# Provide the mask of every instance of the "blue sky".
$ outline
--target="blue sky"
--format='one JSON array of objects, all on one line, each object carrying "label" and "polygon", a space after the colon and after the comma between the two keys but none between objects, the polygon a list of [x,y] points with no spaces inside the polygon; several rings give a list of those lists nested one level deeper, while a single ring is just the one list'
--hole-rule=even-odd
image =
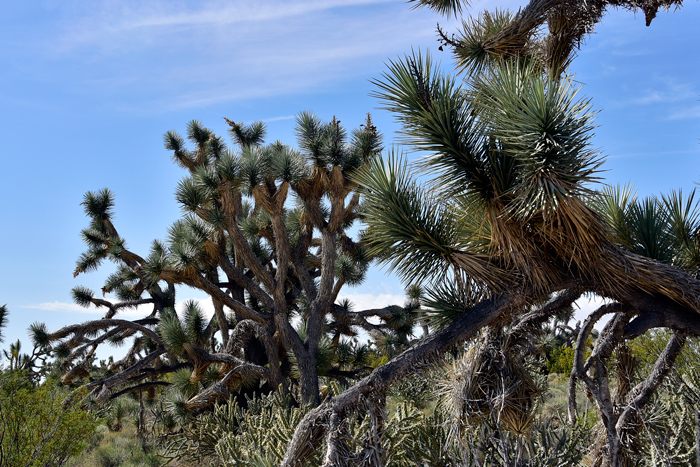
[{"label": "blue sky", "polygon": [[[70,302],[70,288],[81,284],[98,291],[112,267],[107,263],[100,272],[72,278],[76,258],[84,250],[78,233],[87,223],[80,205],[84,192],[108,187],[116,193],[116,225],[132,250],[145,253],[152,238],[165,238],[167,226],[181,214],[172,194],[183,172],[172,164],[162,145],[162,133],[173,128],[183,133],[189,120],[198,119],[219,134],[227,134],[223,116],[237,121],[266,120],[269,139],[293,144],[294,114],[310,109],[326,120],[336,115],[349,128],[359,125],[369,110],[390,144],[397,129],[391,115],[378,109],[369,80],[381,76],[387,60],[409,53],[412,47],[430,50],[450,70],[450,56],[437,50],[435,22],[449,29],[456,24],[425,10],[413,10],[401,0],[199,1],[62,1],[9,2],[0,17],[0,132],[3,169],[0,173],[0,304],[7,303],[11,313],[4,346],[20,337],[26,343],[26,328],[34,321],[46,322],[51,329],[100,316],[82,311]],[[690,191],[700,179],[700,3],[688,2],[682,11],[660,13],[648,29],[641,14],[613,10],[583,46],[571,69],[599,112],[594,143],[607,156],[603,176],[608,183],[634,182],[641,195],[656,194],[679,188]],[[360,306],[403,301],[400,282],[375,267],[366,284],[345,293]],[[472,4],[471,13],[496,7],[517,8],[521,3],[488,1]],[[203,297],[191,290],[181,290],[179,299]]]}]

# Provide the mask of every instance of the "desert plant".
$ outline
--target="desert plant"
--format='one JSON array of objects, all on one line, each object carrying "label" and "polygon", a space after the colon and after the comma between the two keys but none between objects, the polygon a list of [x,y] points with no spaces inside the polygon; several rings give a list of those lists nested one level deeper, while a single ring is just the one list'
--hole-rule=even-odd
[{"label": "desert plant", "polygon": [[97,423],[93,416],[80,407],[86,396],[86,390],[70,391],[63,388],[56,381],[49,381],[36,385],[26,371],[16,370],[0,370],[0,466],[23,466],[32,467],[64,465],[71,457],[76,455],[86,448]]}]

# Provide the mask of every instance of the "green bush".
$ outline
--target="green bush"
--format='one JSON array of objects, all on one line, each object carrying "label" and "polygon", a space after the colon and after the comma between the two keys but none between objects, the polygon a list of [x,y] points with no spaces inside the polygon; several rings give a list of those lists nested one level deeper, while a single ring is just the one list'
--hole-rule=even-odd
[{"label": "green bush", "polygon": [[573,366],[575,350],[571,346],[562,345],[553,348],[548,357],[546,365],[548,373],[570,374],[572,370]]},{"label": "green bush", "polygon": [[97,425],[95,418],[79,406],[85,392],[76,392],[70,393],[56,383],[51,381],[38,385],[32,384],[25,373],[17,370],[0,371],[0,431],[3,435],[0,441],[0,466],[24,466],[31,467],[64,465],[70,457],[78,454],[86,448]]}]

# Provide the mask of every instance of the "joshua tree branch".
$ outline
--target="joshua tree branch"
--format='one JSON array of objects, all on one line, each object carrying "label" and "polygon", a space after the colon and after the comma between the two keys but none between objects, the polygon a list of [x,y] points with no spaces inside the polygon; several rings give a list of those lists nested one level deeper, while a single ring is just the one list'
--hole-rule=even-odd
[{"label": "joshua tree branch", "polygon": [[[246,290],[266,307],[271,310],[274,309],[274,303],[270,295],[263,290],[258,284],[236,267],[224,256],[220,262],[222,269],[229,279],[234,281]],[[221,286],[224,284],[219,284],[217,285]]]},{"label": "joshua tree branch", "polygon": [[243,338],[256,334],[263,343],[268,360],[272,382],[276,388],[281,384],[286,387],[285,382],[280,371],[280,360],[277,348],[269,332],[261,325],[251,320],[242,320],[237,324],[232,332],[229,347],[226,353],[231,353],[234,347],[243,345]]},{"label": "joshua tree branch", "polygon": [[136,392],[153,387],[163,386],[164,387],[170,386],[172,383],[161,381],[154,381],[152,382],[147,382],[143,383],[133,386],[112,394],[109,398],[111,400],[115,399],[122,395],[129,393]]},{"label": "joshua tree branch", "polygon": [[234,299],[223,291],[214,283],[199,275],[195,275],[192,281],[195,286],[208,293],[222,303],[227,306],[246,319],[251,319],[261,323],[269,323],[272,319],[272,315],[269,313],[258,312],[243,304]]},{"label": "joshua tree branch", "polygon": [[585,360],[585,349],[587,341],[596,323],[606,314],[615,313],[622,311],[622,306],[617,303],[603,305],[587,317],[578,336],[575,348],[573,367],[569,382],[568,407],[568,414],[570,423],[574,424],[576,421],[576,401],[575,382],[577,378],[582,380],[590,387],[595,387],[595,384],[586,373],[584,368]]},{"label": "joshua tree branch", "polygon": [[105,329],[114,326],[124,329],[131,329],[142,333],[150,338],[157,343],[161,343],[159,336],[152,330],[136,322],[126,320],[112,319],[103,319],[86,322],[81,324],[66,326],[49,335],[49,340],[56,340],[61,339],[71,334],[83,334],[89,331],[95,331]]},{"label": "joshua tree branch", "polygon": [[650,373],[646,379],[633,388],[630,392],[630,400],[618,420],[616,425],[616,429],[619,434],[628,429],[633,417],[643,409],[663,380],[672,368],[676,358],[682,350],[686,341],[686,334],[681,332],[675,331],[664,349],[657,359]]},{"label": "joshua tree branch", "polygon": [[89,389],[94,388],[94,390],[100,388],[99,392],[96,395],[96,399],[99,401],[107,400],[111,395],[111,389],[128,381],[132,375],[140,371],[153,361],[158,357],[166,352],[165,348],[161,347],[125,370],[107,379],[90,383],[86,387]]},{"label": "joshua tree branch", "polygon": [[250,376],[262,379],[269,379],[269,370],[263,367],[247,363],[242,363],[227,373],[224,378],[210,386],[187,401],[185,406],[188,410],[199,409],[212,406],[216,402],[228,400],[230,396],[229,386],[233,383],[234,378],[241,378]]},{"label": "joshua tree branch", "polygon": [[252,251],[250,245],[240,230],[236,221],[239,217],[240,202],[241,194],[238,192],[233,193],[229,184],[224,185],[219,188],[223,205],[229,217],[226,227],[226,230],[235,247],[237,253],[240,254],[245,263],[255,274],[268,290],[272,290],[274,286],[272,277]]},{"label": "joshua tree branch", "polygon": [[465,313],[451,324],[438,331],[386,364],[376,369],[369,375],[339,395],[325,401],[307,414],[298,426],[292,439],[287,448],[281,467],[297,467],[303,464],[304,460],[323,439],[326,426],[334,413],[342,416],[360,404],[362,400],[372,392],[381,391],[390,384],[414,372],[417,368],[431,364],[439,359],[444,352],[476,335],[481,328],[494,322],[514,309],[519,309],[523,304],[522,296],[514,295],[485,300]]}]

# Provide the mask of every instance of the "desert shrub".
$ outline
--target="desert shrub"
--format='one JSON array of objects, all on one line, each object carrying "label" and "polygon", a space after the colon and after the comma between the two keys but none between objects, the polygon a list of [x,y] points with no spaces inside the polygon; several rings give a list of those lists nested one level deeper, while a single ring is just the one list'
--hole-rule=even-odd
[{"label": "desert shrub", "polygon": [[[473,457],[479,457],[481,465],[500,466],[565,467],[579,464],[589,449],[589,440],[590,428],[582,424],[572,426],[561,422],[557,419],[545,419],[539,418],[533,421],[531,432],[522,436],[499,430],[496,422],[491,422],[483,426],[478,431],[470,433],[473,439],[469,442],[475,447]],[[470,462],[464,465],[477,465]]]},{"label": "desert shrub", "polygon": [[122,436],[115,436],[95,450],[93,458],[96,467],[157,467],[161,465],[161,461],[156,452],[146,446],[136,437]]},{"label": "desert shrub", "polygon": [[32,383],[24,372],[13,370],[0,372],[0,447],[0,466],[62,466],[73,456],[78,454],[88,446],[97,425],[95,418],[79,406],[85,395],[84,391],[69,392],[51,380],[38,385]]},{"label": "desert shrub", "polygon": [[547,361],[546,365],[548,373],[570,374],[573,367],[574,355],[575,351],[571,346],[561,345],[553,348],[547,357]]},{"label": "desert shrub", "polygon": [[639,456],[636,463],[641,467],[649,467],[661,465],[695,465],[696,452],[695,443],[695,414],[694,407],[687,404],[682,395],[676,390],[668,388],[667,393],[654,402],[641,419],[644,427],[636,443],[638,448],[636,452]]},{"label": "desert shrub", "polygon": [[308,410],[307,406],[299,407],[292,406],[290,398],[282,396],[278,393],[259,398],[248,400],[247,409],[242,409],[234,403],[229,403],[229,411],[233,416],[234,423],[238,428],[234,431],[230,431],[223,435],[216,446],[216,452],[225,465],[239,466],[279,465],[284,455],[285,448],[293,436],[296,427]]}]

